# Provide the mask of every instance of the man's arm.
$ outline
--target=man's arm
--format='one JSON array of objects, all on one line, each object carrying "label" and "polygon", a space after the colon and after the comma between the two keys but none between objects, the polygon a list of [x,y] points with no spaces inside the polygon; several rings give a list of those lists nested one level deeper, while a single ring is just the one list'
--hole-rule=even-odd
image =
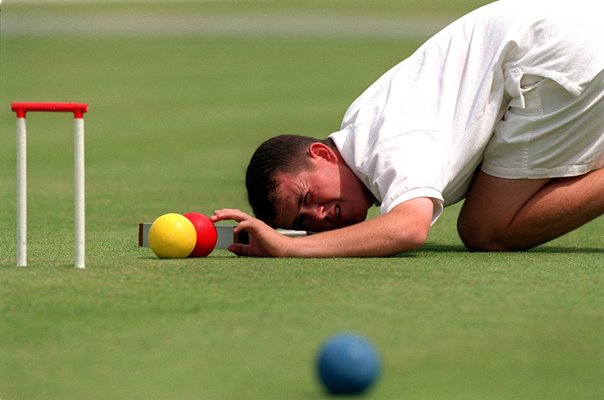
[{"label": "man's arm", "polygon": [[212,218],[214,222],[222,220],[235,220],[239,223],[234,232],[247,231],[250,237],[250,244],[233,244],[228,249],[237,255],[248,256],[294,257],[371,257],[392,255],[417,248],[423,245],[427,237],[431,224],[434,205],[430,198],[416,198],[400,204],[387,213],[354,225],[339,229],[296,238],[286,237],[280,234],[261,221],[238,210],[226,209],[216,211]]}]

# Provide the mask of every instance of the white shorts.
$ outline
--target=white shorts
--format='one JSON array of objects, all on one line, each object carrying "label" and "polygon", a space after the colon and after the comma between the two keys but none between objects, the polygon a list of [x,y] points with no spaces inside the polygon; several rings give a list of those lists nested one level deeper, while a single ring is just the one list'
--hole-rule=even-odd
[{"label": "white shorts", "polygon": [[494,135],[486,148],[482,170],[487,174],[498,177],[512,179],[531,179],[563,177],[581,175],[596,169],[604,168],[604,72],[602,70],[578,97],[570,93],[554,81],[546,78],[528,77],[523,78],[523,92],[525,107],[515,106],[513,101],[500,122],[496,125]]}]

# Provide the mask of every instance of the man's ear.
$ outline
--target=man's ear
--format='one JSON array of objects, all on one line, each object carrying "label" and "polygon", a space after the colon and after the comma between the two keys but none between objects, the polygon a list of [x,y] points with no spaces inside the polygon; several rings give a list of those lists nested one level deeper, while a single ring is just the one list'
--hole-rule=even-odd
[{"label": "man's ear", "polygon": [[320,142],[313,142],[309,147],[309,154],[312,159],[319,160],[324,160],[330,162],[334,162],[338,160],[336,153],[328,146]]}]

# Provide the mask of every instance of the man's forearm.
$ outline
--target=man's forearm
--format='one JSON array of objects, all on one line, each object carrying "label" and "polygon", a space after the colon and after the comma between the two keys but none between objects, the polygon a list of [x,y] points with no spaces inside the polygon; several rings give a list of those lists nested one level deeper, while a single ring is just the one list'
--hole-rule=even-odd
[{"label": "man's forearm", "polygon": [[288,257],[368,257],[392,255],[417,248],[423,245],[427,237],[432,218],[433,204],[431,200],[426,198],[421,198],[408,201],[394,208],[391,212],[369,220],[347,227],[293,239],[286,255]]}]

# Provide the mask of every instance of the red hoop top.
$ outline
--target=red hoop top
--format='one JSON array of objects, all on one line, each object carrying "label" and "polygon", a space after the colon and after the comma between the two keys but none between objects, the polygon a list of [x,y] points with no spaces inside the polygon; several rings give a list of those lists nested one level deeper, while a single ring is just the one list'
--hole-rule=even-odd
[{"label": "red hoop top", "polygon": [[88,111],[88,104],[80,103],[67,103],[45,102],[14,102],[12,105],[12,111],[17,112],[17,118],[25,118],[27,112],[32,112],[36,111],[41,112],[71,112],[74,114],[74,118],[83,118],[83,114]]}]

